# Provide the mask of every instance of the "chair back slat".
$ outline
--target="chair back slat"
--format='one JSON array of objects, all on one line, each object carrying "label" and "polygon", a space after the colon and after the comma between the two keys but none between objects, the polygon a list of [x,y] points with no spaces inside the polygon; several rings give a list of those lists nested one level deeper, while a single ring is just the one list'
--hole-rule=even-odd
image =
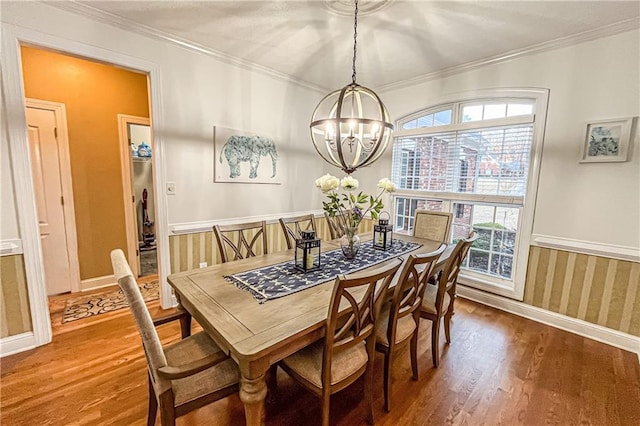
[{"label": "chair back slat", "polygon": [[335,350],[345,350],[356,345],[361,344],[372,335],[375,328],[375,320],[380,309],[380,303],[389,286],[394,275],[402,263],[402,259],[393,259],[372,271],[337,277],[333,288],[326,325],[325,341],[323,353],[322,378],[324,386],[329,386],[331,382],[331,369],[333,354]]},{"label": "chair back slat", "polygon": [[167,361],[158,335],[147,307],[122,250],[116,249],[111,252],[111,258],[114,274],[120,287],[125,295],[142,340],[143,346],[148,363],[149,370],[153,385],[156,391],[156,395],[159,395],[171,387],[171,383],[159,377],[157,373],[158,369],[167,365]]},{"label": "chair back slat", "polygon": [[317,233],[315,219],[313,214],[308,214],[294,217],[284,218],[280,218],[279,221],[283,230],[288,249],[294,248],[296,239],[299,239],[302,231],[307,231],[311,230]]},{"label": "chair back slat", "polygon": [[416,237],[428,239],[436,241],[447,242],[449,241],[452,218],[452,213],[426,210],[416,210],[415,214],[413,234]]},{"label": "chair back slat", "polygon": [[477,240],[478,236],[473,230],[466,239],[461,239],[457,242],[456,246],[444,266],[438,285],[439,286],[436,301],[436,308],[439,313],[441,310],[445,292],[455,293],[455,286],[464,260],[472,244]]},{"label": "chair back slat", "polygon": [[[258,249],[260,244],[262,245],[262,254],[267,254],[267,242],[266,221],[257,222],[233,225],[214,225],[214,231],[222,262],[225,263],[229,261],[233,261],[255,256],[259,253]],[[236,239],[229,238],[235,235]],[[251,236],[255,231],[255,235]]]},{"label": "chair back slat", "polygon": [[336,239],[342,237],[346,232],[346,226],[348,219],[348,213],[339,214],[333,217],[329,216],[325,211],[325,218],[329,228],[331,239]]},{"label": "chair back slat", "polygon": [[388,342],[395,342],[397,323],[399,319],[412,314],[416,317],[416,322],[419,321],[419,311],[429,277],[432,275],[437,260],[447,247],[446,244],[442,244],[439,248],[432,252],[423,254],[412,254],[406,261],[399,278],[398,283],[395,287],[390,309],[389,322],[387,326],[387,332]]}]

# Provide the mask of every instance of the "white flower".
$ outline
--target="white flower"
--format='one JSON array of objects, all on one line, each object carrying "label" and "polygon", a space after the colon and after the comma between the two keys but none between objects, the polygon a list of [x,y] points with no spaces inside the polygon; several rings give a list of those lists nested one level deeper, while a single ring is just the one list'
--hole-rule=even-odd
[{"label": "white flower", "polygon": [[395,191],[395,184],[387,178],[383,178],[378,182],[377,186],[385,191],[390,193]]},{"label": "white flower", "polygon": [[341,180],[340,183],[341,187],[346,190],[350,191],[358,188],[359,186],[359,181],[354,178],[350,176],[347,176]]},{"label": "white flower", "polygon": [[322,189],[320,190],[325,193],[337,188],[338,188],[340,182],[338,178],[329,174],[327,174],[322,176],[315,181],[316,188]]}]

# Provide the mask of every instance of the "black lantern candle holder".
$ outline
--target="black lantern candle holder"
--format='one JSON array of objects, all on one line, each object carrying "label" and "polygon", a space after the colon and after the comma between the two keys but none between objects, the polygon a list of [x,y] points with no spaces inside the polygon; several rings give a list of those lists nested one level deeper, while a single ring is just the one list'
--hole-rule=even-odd
[{"label": "black lantern candle holder", "polygon": [[384,220],[381,216],[378,221],[378,224],[374,225],[373,240],[373,248],[379,250],[388,250],[392,247],[393,243],[393,233],[392,231],[393,227],[389,223],[389,214],[386,212],[382,212],[388,216]]},{"label": "black lantern candle holder", "polygon": [[304,272],[308,272],[320,269],[321,264],[320,245],[320,239],[316,238],[315,231],[301,231],[301,238],[296,240],[295,259],[294,263],[297,270]]}]

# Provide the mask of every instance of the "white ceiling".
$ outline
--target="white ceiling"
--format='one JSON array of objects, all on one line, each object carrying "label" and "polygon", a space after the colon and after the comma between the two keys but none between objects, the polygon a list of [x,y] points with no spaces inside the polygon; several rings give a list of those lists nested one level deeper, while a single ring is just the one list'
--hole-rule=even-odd
[{"label": "white ceiling", "polygon": [[[490,58],[581,33],[600,30],[608,25],[631,20],[636,26],[640,15],[640,2],[636,1],[423,1],[406,1],[394,0],[374,13],[359,16],[358,31],[358,82],[373,89],[396,82]],[[135,27],[147,27],[171,36],[274,70],[327,89],[337,89],[351,81],[351,58],[353,46],[353,16],[340,15],[329,10],[323,0],[298,1],[81,1],[84,10],[96,14],[104,12]]]}]

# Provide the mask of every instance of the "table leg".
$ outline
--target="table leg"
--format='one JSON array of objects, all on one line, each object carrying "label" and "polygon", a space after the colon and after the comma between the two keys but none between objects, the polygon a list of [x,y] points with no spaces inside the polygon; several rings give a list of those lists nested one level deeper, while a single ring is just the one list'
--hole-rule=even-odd
[{"label": "table leg", "polygon": [[245,409],[246,425],[250,426],[257,425],[264,425],[265,415],[265,399],[267,394],[266,375],[262,374],[261,376],[251,379],[247,378],[243,375],[241,378],[239,396],[244,405]]}]

